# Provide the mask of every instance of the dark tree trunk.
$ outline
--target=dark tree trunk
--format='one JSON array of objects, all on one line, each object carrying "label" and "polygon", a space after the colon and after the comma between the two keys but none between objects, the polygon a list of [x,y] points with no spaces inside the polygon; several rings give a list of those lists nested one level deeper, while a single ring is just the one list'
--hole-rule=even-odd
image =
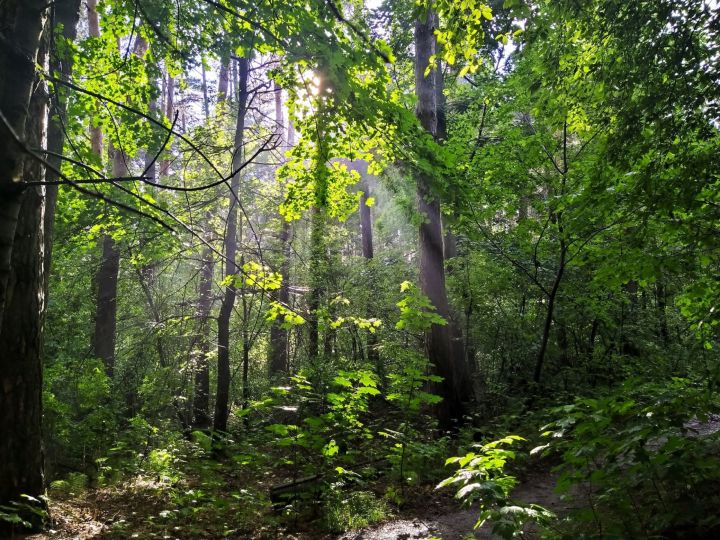
[{"label": "dark tree trunk", "polygon": [[[371,207],[366,203],[371,196],[371,190],[370,179],[367,169],[367,163],[363,162],[357,165],[358,172],[361,174],[361,185],[362,195],[359,204],[361,234],[362,256],[368,263],[374,259],[374,248],[372,224],[372,214]],[[367,339],[367,354],[368,362],[376,367],[377,373],[382,382],[385,376],[384,367],[381,363],[378,348],[377,337],[375,333],[369,333]],[[374,267],[369,264],[367,277],[369,290],[374,286],[375,276]],[[368,306],[368,316],[370,316],[370,306]]]},{"label": "dark tree trunk", "polygon": [[25,139],[26,122],[35,76],[35,64],[38,59],[41,32],[45,21],[46,2],[34,0],[6,0],[0,9],[0,25],[3,35],[0,45],[0,72],[3,76],[0,80],[0,110],[5,117],[0,123],[0,206],[0,326],[2,326],[5,305],[11,302],[8,284],[12,272],[12,251],[21,206],[23,202],[22,188],[24,151],[15,141],[11,129],[21,140]]},{"label": "dark tree trunk", "polygon": [[[427,296],[439,315],[450,321],[450,311],[446,292],[443,249],[443,241],[439,199],[430,189],[432,179],[424,173],[419,173],[417,180],[417,201],[419,213],[425,218],[419,230],[420,276],[422,292]],[[429,358],[437,374],[443,378],[439,391],[443,399],[436,411],[441,429],[453,428],[453,422],[461,419],[463,409],[460,394],[449,326],[434,324],[428,333],[427,346]],[[433,30],[435,14],[429,10],[425,20],[417,19],[415,26],[415,83],[418,100],[416,114],[422,126],[435,137],[437,133],[438,122],[435,77],[433,73],[425,77],[424,73],[431,56],[436,53],[436,42]]]},{"label": "dark tree trunk", "polygon": [[361,173],[361,186],[362,194],[359,206],[361,233],[362,255],[367,260],[372,260],[374,257],[374,252],[371,208],[367,204],[368,199],[371,197],[370,182],[367,176],[367,166],[364,164],[359,172]]},{"label": "dark tree trunk", "polygon": [[[541,380],[541,376],[553,321],[555,305],[558,291],[562,280],[565,268],[566,248],[564,241],[561,240],[559,265],[553,285],[548,296],[548,304],[541,341],[541,345],[536,360],[533,378],[534,382],[539,384]],[[563,234],[561,229],[560,234]]]},{"label": "dark tree trunk", "polygon": [[[115,241],[110,234],[104,234],[102,241],[102,259],[96,276],[97,294],[97,299],[95,317],[95,328],[92,345],[94,355],[103,361],[107,375],[112,378],[114,376],[117,308],[117,287],[120,262],[120,252]],[[126,157],[120,149],[111,149],[113,156],[113,177],[119,177],[128,175]]]},{"label": "dark tree trunk", "polygon": [[[44,490],[42,438],[42,328],[45,305],[44,220],[45,190],[42,186],[18,190],[17,183],[25,180],[44,181],[44,166],[23,152],[2,120],[0,128],[0,218],[0,315],[0,355],[0,505],[6,505],[13,501],[24,502],[20,495],[41,496]],[[45,67],[49,32],[40,37],[45,23],[45,3],[26,0],[22,2],[5,2],[0,10],[0,26],[4,33],[0,46],[0,107],[10,127],[32,147],[41,147],[45,143],[47,111],[47,87],[35,76],[34,61]],[[38,526],[37,515],[22,515]],[[7,524],[0,522],[0,536],[6,532]]]},{"label": "dark tree trunk", "polygon": [[[230,321],[236,295],[236,288],[234,282],[226,286],[218,319],[218,370],[214,421],[213,428],[218,431],[226,431],[229,414],[230,365],[229,347],[230,339]],[[237,252],[237,233],[238,205],[236,199],[239,195],[240,173],[235,173],[230,182],[229,207],[224,245],[225,263],[225,277],[237,275],[238,269],[235,261]],[[239,58],[238,63],[240,74],[240,86],[232,165],[233,170],[238,170],[244,161],[244,139],[245,119],[248,94],[248,80],[249,62],[247,58]]]}]

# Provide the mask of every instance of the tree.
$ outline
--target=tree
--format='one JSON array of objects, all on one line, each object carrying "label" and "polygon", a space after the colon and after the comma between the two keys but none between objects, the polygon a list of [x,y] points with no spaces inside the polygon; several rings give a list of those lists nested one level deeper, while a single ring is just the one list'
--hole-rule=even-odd
[{"label": "tree", "polygon": [[227,424],[230,411],[230,319],[235,301],[237,287],[234,281],[238,278],[237,249],[237,233],[240,179],[242,166],[245,160],[244,136],[248,97],[249,58],[238,58],[239,80],[238,109],[236,122],[232,162],[232,177],[230,182],[228,196],[229,204],[223,250],[225,261],[225,277],[227,281],[218,318],[218,367],[217,386],[213,429],[222,432],[227,431]]},{"label": "tree", "polygon": [[[0,504],[5,505],[20,501],[22,495],[39,496],[44,488],[41,430],[42,416],[42,368],[41,357],[43,316],[45,307],[44,250],[45,224],[43,220],[45,205],[45,167],[26,145],[39,148],[46,135],[47,104],[44,98],[45,86],[35,72],[36,64],[45,65],[50,35],[47,31],[47,6],[40,2],[6,2],[0,12],[0,24],[4,34],[0,47],[0,72],[4,74],[0,87],[0,162],[4,163],[0,177],[0,346],[2,351],[0,406],[0,429],[4,435],[0,443]],[[40,182],[29,187],[27,182]]]},{"label": "tree", "polygon": [[[288,333],[287,329],[281,327],[280,323],[274,323],[270,329],[270,340],[268,369],[270,376],[287,373],[289,368]],[[280,268],[280,273],[282,281],[275,299],[283,305],[288,305],[290,298],[289,289],[290,269],[290,238],[291,234],[290,223],[285,219],[281,218],[281,226],[278,237],[280,255],[281,259]],[[277,138],[277,143],[282,151],[285,147],[284,140],[285,124],[283,116],[282,87],[276,82],[274,86],[275,126]],[[294,145],[294,132],[292,126],[287,126],[287,147]]]},{"label": "tree", "polygon": [[[450,310],[446,292],[440,200],[432,190],[432,178],[425,173],[419,173],[417,179],[417,200],[418,210],[423,220],[419,228],[420,278],[422,292],[429,298],[436,311],[446,322],[450,320]],[[429,9],[415,22],[415,87],[418,100],[415,112],[423,128],[433,137],[437,136],[438,108],[434,76],[426,74],[432,56],[436,54],[436,41],[434,31],[435,14]],[[448,326],[434,323],[429,331],[427,342],[428,356],[438,375],[444,378],[439,392],[444,401],[436,408],[441,429],[448,429],[461,418],[463,409],[459,387],[458,372]]]}]

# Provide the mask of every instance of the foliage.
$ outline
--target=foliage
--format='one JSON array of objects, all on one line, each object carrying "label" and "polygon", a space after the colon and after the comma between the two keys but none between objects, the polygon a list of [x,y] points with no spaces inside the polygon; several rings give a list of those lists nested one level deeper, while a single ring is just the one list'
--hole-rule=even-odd
[{"label": "foliage", "polygon": [[550,442],[537,450],[559,452],[562,458],[558,488],[590,505],[573,512],[571,525],[585,537],[652,537],[672,534],[681,537],[695,537],[716,531],[720,526],[712,509],[717,504],[718,458],[718,431],[713,421],[708,432],[705,426],[718,412],[717,396],[705,387],[684,379],[674,379],[663,384],[629,381],[610,394],[591,399],[579,399],[573,404],[555,409],[556,420],[543,429]]},{"label": "foliage", "polygon": [[374,493],[367,491],[354,491],[347,493],[337,490],[330,490],[326,495],[324,509],[324,522],[328,531],[339,533],[350,530],[366,527],[385,520],[390,513],[385,502],[377,498]]},{"label": "foliage", "polygon": [[459,457],[451,457],[446,460],[446,464],[458,464],[459,468],[455,473],[438,484],[437,488],[452,486],[457,488],[456,497],[468,505],[477,505],[480,512],[475,528],[481,527],[488,519],[493,524],[492,533],[506,539],[522,537],[524,528],[527,523],[549,524],[555,517],[553,513],[536,504],[513,504],[510,498],[512,490],[517,484],[517,479],[505,470],[507,464],[516,458],[516,453],[508,448],[516,442],[525,440],[517,435],[510,435],[501,439],[483,444],[475,445],[479,450]]}]

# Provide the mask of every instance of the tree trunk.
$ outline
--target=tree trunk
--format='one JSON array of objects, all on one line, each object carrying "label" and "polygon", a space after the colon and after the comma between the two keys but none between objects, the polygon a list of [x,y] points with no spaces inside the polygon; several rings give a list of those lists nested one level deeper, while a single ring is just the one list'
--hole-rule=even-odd
[{"label": "tree trunk", "polygon": [[227,98],[229,82],[229,60],[225,59],[221,59],[221,64],[219,72],[218,86],[217,99],[218,104],[226,102]]},{"label": "tree trunk", "polygon": [[[361,232],[362,256],[369,263],[374,259],[374,251],[371,207],[366,204],[371,195],[370,179],[367,170],[367,163],[363,163],[358,166],[358,171],[361,175],[361,186],[362,194],[359,205]],[[367,356],[369,363],[375,366],[377,373],[381,380],[385,378],[384,366],[381,364],[377,344],[378,346],[376,333],[369,333],[367,339]],[[368,284],[369,290],[372,290],[375,279],[374,267],[368,263]],[[368,316],[370,310],[368,305]]]},{"label": "tree trunk", "polygon": [[[418,173],[417,184],[417,199],[418,209],[424,220],[419,229],[420,279],[422,292],[427,296],[439,315],[450,322],[450,311],[446,293],[440,203],[437,196],[430,191],[431,178],[425,173]],[[443,398],[436,411],[440,426],[444,430],[452,427],[454,421],[460,420],[463,408],[458,387],[457,374],[449,327],[434,324],[428,333],[427,346],[430,361],[433,365],[437,374],[443,378],[438,390]],[[425,78],[424,72],[429,64],[430,57],[436,53],[436,42],[433,31],[433,23],[436,14],[428,10],[425,20],[417,19],[415,26],[415,83],[418,100],[416,114],[421,124],[431,135],[436,136],[438,123],[436,90],[434,82],[435,77],[432,73]]]},{"label": "tree trunk", "polygon": [[[102,240],[102,257],[96,278],[97,292],[97,299],[95,317],[95,328],[93,336],[92,348],[95,356],[103,361],[107,375],[112,378],[114,376],[117,308],[117,286],[120,262],[120,252],[112,235],[105,233]],[[128,171],[126,162],[127,158],[121,149],[111,149],[113,156],[113,168],[112,172],[114,177],[128,176]]]},{"label": "tree trunk", "polygon": [[[270,327],[270,340],[268,370],[271,377],[287,373],[288,369],[288,332],[276,322]],[[281,216],[281,227],[278,239],[280,246],[281,257],[280,272],[282,279],[281,285],[276,297],[277,301],[284,305],[288,305],[289,299],[290,242],[290,223]],[[282,88],[276,82],[274,87],[275,97],[275,114],[276,132],[281,151],[283,148],[284,123],[282,103]],[[289,140],[292,131],[291,127],[288,131],[288,145],[292,144]]]},{"label": "tree trunk", "polygon": [[[311,213],[310,264],[309,272],[311,285],[308,300],[308,357],[312,363],[319,359],[319,322],[318,313],[324,289],[324,278],[325,242],[324,238],[326,226],[325,209],[319,206],[314,206]],[[324,167],[324,163],[319,165]]]},{"label": "tree trunk", "polygon": [[[55,154],[61,154],[63,150],[65,137],[64,128],[64,120],[66,116],[66,105],[64,93],[66,89],[57,84],[51,96],[51,112],[48,126],[47,147],[52,154],[48,154],[47,160],[55,169],[59,170],[62,162],[61,158]],[[47,185],[46,190],[46,196],[44,222],[45,236],[45,266],[44,270],[45,280],[44,289],[47,296],[51,264],[55,217],[58,193],[58,185]],[[56,3],[54,15],[56,24],[61,24],[63,28],[62,38],[68,42],[74,42],[76,38],[80,4],[79,0],[65,1]],[[51,70],[60,74],[60,79],[69,80],[72,72],[72,55],[62,55],[51,58]],[[50,169],[46,173],[46,181],[56,181],[60,178],[57,173]],[[54,47],[55,52],[59,55],[65,48]]]},{"label": "tree trunk", "polygon": [[[210,405],[209,401],[210,391],[209,361],[210,345],[210,330],[208,322],[212,306],[211,294],[214,265],[213,254],[209,247],[205,247],[202,252],[202,257],[199,288],[199,296],[197,312],[199,328],[196,340],[197,349],[195,363],[195,370],[193,412],[194,424],[196,428],[204,429],[210,427]],[[210,213],[206,215],[209,222]]]},{"label": "tree trunk", "polygon": [[[218,372],[214,421],[213,428],[217,431],[226,431],[229,414],[230,365],[229,351],[230,333],[230,320],[235,300],[236,292],[235,284],[231,282],[226,286],[218,319]],[[225,278],[236,276],[238,269],[235,261],[237,250],[237,231],[238,205],[236,199],[239,195],[240,172],[233,175],[230,185],[229,206],[224,244],[225,264]],[[245,119],[248,96],[248,82],[249,62],[248,58],[240,58],[238,62],[240,73],[240,85],[232,167],[234,171],[239,169],[244,160],[244,139]]]},{"label": "tree trunk", "polygon": [[[541,380],[541,375],[552,325],[557,294],[564,274],[567,248],[563,240],[561,240],[560,251],[560,259],[557,273],[548,297],[548,304],[541,341],[541,345],[537,356],[533,379],[535,383],[539,384]],[[562,234],[562,227],[559,232]]]},{"label": "tree trunk", "polygon": [[46,2],[34,0],[5,0],[0,11],[0,25],[3,35],[0,45],[0,73],[4,74],[0,82],[0,110],[5,117],[0,123],[0,223],[0,326],[2,326],[5,305],[11,302],[8,285],[12,271],[12,254],[16,228],[23,199],[22,187],[24,151],[15,141],[11,129],[21,140],[25,139],[26,122],[35,76],[35,64],[38,59],[41,32],[45,21]]},{"label": "tree trunk", "polygon": [[[319,309],[325,292],[327,272],[327,247],[326,240],[327,218],[328,174],[327,166],[328,156],[328,150],[324,132],[326,111],[324,98],[325,92],[323,78],[321,74],[317,90],[317,132],[314,179],[314,200],[311,214],[310,249],[310,262],[309,266],[310,282],[310,289],[308,301],[308,309],[310,314],[308,320],[308,355],[311,363],[317,363],[319,359]],[[329,341],[325,341],[325,352],[328,352]]]},{"label": "tree trunk", "polygon": [[[44,490],[42,438],[42,364],[41,357],[43,316],[45,307],[44,284],[44,220],[45,189],[41,186],[18,190],[18,183],[27,180],[44,181],[44,167],[16,144],[5,122],[0,122],[0,161],[3,165],[0,177],[0,506],[15,501],[24,502],[20,495],[41,496]],[[47,69],[47,43],[51,34],[41,35],[45,22],[46,3],[26,0],[22,2],[5,2],[0,10],[0,26],[4,34],[0,44],[0,71],[4,76],[0,81],[0,109],[11,128],[31,147],[46,147],[47,87],[35,76],[35,62]],[[39,527],[36,515],[22,515]],[[4,535],[7,524],[1,523],[0,535]]]},{"label": "tree trunk", "polygon": [[[165,109],[163,112],[170,122],[172,122],[174,118],[175,107],[174,106],[174,100],[175,82],[174,77],[167,75]],[[159,177],[162,179],[168,176],[170,172],[170,161],[166,157],[161,161],[159,171]]]},{"label": "tree trunk", "polygon": [[[86,0],[88,23],[88,32],[90,37],[100,37],[99,15],[97,11],[97,0]],[[99,156],[102,161],[103,138],[102,131],[99,126],[91,126],[90,130],[91,134],[91,147],[93,154]]]}]

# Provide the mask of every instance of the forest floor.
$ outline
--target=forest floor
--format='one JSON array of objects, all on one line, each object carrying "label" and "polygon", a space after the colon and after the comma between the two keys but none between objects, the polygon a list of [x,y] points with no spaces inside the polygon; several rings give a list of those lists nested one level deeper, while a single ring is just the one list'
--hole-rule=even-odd
[{"label": "forest floor", "polygon": [[[442,538],[442,540],[489,539],[498,538],[491,533],[492,526],[488,523],[473,531],[474,526],[478,518],[479,510],[472,508],[458,510],[457,501],[448,498],[435,496],[427,499],[423,505],[416,504],[404,511],[398,518],[377,526],[349,532],[336,537],[337,540],[424,540],[432,538]],[[556,475],[549,471],[537,471],[529,474],[518,486],[513,493],[513,500],[518,502],[538,504],[559,515],[565,515],[571,508],[555,491]],[[533,538],[532,531],[528,530],[528,537]]]},{"label": "forest floor", "polygon": [[[52,528],[44,533],[15,537],[27,540],[85,540],[131,538],[162,538],[168,540],[178,538],[193,538],[187,531],[180,520],[168,523],[167,528],[157,527],[161,516],[167,513],[168,503],[159,486],[150,481],[137,479],[133,482],[110,488],[89,489],[82,496],[51,499]],[[411,496],[411,503],[383,524],[338,535],[314,530],[312,525],[297,523],[287,529],[266,516],[256,515],[255,530],[235,531],[215,536],[208,529],[198,533],[197,538],[265,539],[280,538],[303,540],[418,540],[438,537],[444,540],[462,540],[473,537],[473,530],[479,512],[475,509],[459,509],[457,501],[447,492],[435,492],[430,485],[415,491]],[[514,499],[520,502],[534,502],[562,515],[568,508],[554,491],[556,476],[548,471],[538,471],[529,474],[514,491]],[[487,524],[474,532],[474,539],[494,538]],[[118,529],[118,523],[127,523],[127,528]]]}]

